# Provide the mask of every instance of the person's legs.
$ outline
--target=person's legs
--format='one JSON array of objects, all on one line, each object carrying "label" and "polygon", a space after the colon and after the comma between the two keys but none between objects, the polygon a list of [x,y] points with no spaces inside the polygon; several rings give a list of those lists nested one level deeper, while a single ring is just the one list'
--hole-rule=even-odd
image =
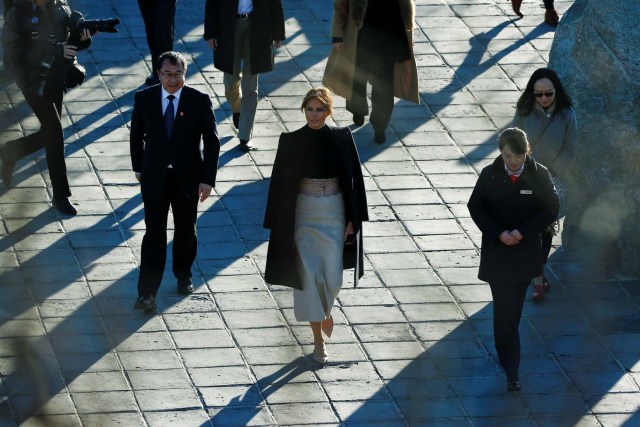
[{"label": "person's legs", "polygon": [[153,49],[151,52],[153,63],[153,70],[156,71],[156,64],[159,57],[162,53],[173,50],[175,20],[176,0],[156,0],[153,15],[154,15],[153,22],[154,26],[153,35],[154,36]]},{"label": "person's legs", "polygon": [[552,26],[557,26],[559,22],[559,17],[555,9],[554,4],[554,0],[543,0],[545,9],[545,23]]},{"label": "person's legs", "polygon": [[500,362],[508,378],[517,378],[519,369],[520,359],[520,350],[519,327],[528,282],[526,283],[490,283],[490,286],[493,298],[493,308],[494,316],[493,321],[495,345]]},{"label": "person's legs", "polygon": [[372,63],[371,86],[372,84],[372,104],[370,121],[377,137],[377,141],[382,138],[390,120],[394,105],[393,85],[395,61],[391,52],[379,54]]},{"label": "person's legs", "polygon": [[159,289],[165,267],[166,259],[167,238],[166,233],[167,219],[170,202],[169,198],[165,191],[161,198],[157,199],[145,199],[143,195],[144,211],[144,216],[146,228],[145,234],[142,240],[140,273],[138,283],[138,293],[139,297],[155,296]]},{"label": "person's legs", "polygon": [[238,20],[238,26],[239,34],[236,39],[237,47],[241,49],[242,67],[242,74],[241,83],[242,95],[240,109],[238,139],[246,141],[250,140],[252,136],[252,131],[257,110],[258,100],[258,74],[252,74],[251,65],[250,20]]},{"label": "person's legs", "polygon": [[54,198],[65,198],[71,195],[66,172],[66,166],[64,154],[64,139],[61,121],[62,95],[62,89],[56,88],[46,88],[43,98],[24,92],[25,99],[42,125],[37,132],[6,143],[2,148],[2,159],[3,165],[2,176],[6,186],[11,186],[13,169],[16,162],[25,157],[45,147],[47,163],[52,184]]},{"label": "person's legs", "polygon": [[155,22],[155,0],[138,0],[138,3],[140,11],[144,24],[147,42],[152,58],[152,70],[156,69],[155,68],[155,64],[153,54],[156,50],[155,45],[155,39],[156,41],[155,33],[156,29]]},{"label": "person's legs", "polygon": [[233,114],[235,115],[240,114],[242,95],[240,91],[240,80],[241,82],[240,73],[242,56],[241,33],[240,25],[236,25],[236,33],[234,36],[234,48],[233,73],[224,73],[223,78],[223,82],[225,89],[225,97],[230,105]]},{"label": "person's legs", "polygon": [[328,359],[328,354],[327,356],[324,340],[322,336],[322,329],[321,331],[322,322],[317,322],[311,321],[310,324],[312,330],[314,342],[314,349],[312,357],[316,362],[325,364]]},{"label": "person's legs", "polygon": [[352,89],[352,95],[350,99],[346,101],[346,109],[354,115],[354,121],[358,125],[362,125],[361,117],[367,116],[369,113],[366,88],[368,79],[368,65],[367,50],[363,48],[356,51],[356,58],[355,71]]},{"label": "person's legs", "polygon": [[196,195],[190,198],[186,196],[181,186],[174,184],[171,193],[171,208],[173,213],[174,223],[174,233],[172,253],[173,257],[172,269],[175,276],[178,280],[185,279],[190,279],[192,276],[191,268],[196,257],[197,247],[197,236],[196,231],[197,209],[198,198]]}]

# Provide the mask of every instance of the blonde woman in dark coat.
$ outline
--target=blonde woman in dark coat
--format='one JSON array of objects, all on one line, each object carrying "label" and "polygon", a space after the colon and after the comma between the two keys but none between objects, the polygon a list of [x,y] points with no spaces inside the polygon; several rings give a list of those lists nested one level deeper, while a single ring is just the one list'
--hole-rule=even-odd
[{"label": "blonde woman in dark coat", "polygon": [[519,374],[520,352],[519,325],[527,288],[532,278],[540,274],[542,251],[540,233],[556,219],[559,207],[558,198],[547,169],[529,156],[530,148],[525,132],[516,128],[509,128],[502,132],[499,139],[500,156],[490,165],[482,170],[468,203],[471,217],[482,233],[481,259],[478,278],[489,283],[493,298],[493,319],[495,346],[500,363],[507,377],[507,388],[511,391],[520,390]]},{"label": "blonde woman in dark coat", "polygon": [[369,113],[366,96],[367,81],[372,87],[372,104],[370,120],[375,132],[375,143],[385,143],[385,132],[393,110],[394,96],[419,104],[417,71],[413,48],[412,34],[415,11],[414,0],[334,0],[334,9],[331,34],[333,42],[322,83],[347,100],[346,108],[353,114],[354,123],[360,127]]},{"label": "blonde woman in dark coat", "polygon": [[[366,195],[361,167],[355,143],[349,129],[332,127],[325,123],[332,111],[333,101],[331,92],[323,87],[309,90],[301,105],[308,123],[300,129],[281,135],[272,173],[263,227],[270,230],[265,276],[266,283],[294,287],[294,313],[296,320],[310,322],[314,343],[313,360],[325,364],[328,357],[322,333],[330,338],[333,328],[332,308],[342,285],[343,269],[354,268],[355,282],[363,275],[362,222],[368,220]],[[352,258],[345,259],[344,252],[358,254]]]}]

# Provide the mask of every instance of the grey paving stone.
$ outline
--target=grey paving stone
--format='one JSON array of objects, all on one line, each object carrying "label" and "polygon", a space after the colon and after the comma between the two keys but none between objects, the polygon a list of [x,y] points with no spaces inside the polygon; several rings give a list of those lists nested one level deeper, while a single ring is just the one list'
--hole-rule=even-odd
[{"label": "grey paving stone", "polygon": [[208,408],[208,413],[213,424],[216,425],[222,425],[234,427],[249,426],[260,426],[273,424],[273,419],[265,407],[241,407],[227,406],[222,408]]},{"label": "grey paving stone", "polygon": [[152,411],[176,409],[178,410],[191,409],[197,409],[202,407],[200,400],[193,389],[191,387],[183,389],[136,390],[136,397],[142,411]]},{"label": "grey paving stone", "polygon": [[137,406],[134,400],[134,395],[129,391],[109,391],[107,392],[73,393],[72,397],[77,409],[80,414],[84,414],[107,413],[111,411],[118,412],[131,412],[135,411]]},{"label": "grey paving stone", "polygon": [[8,401],[15,414],[20,418],[34,414],[34,409],[40,414],[48,416],[53,415],[74,414],[74,406],[69,395],[61,393],[51,397],[48,401],[44,402],[35,395],[25,395],[11,396]]},{"label": "grey paving stone", "polygon": [[114,413],[105,412],[103,413],[99,413],[93,414],[89,413],[85,414],[80,414],[80,418],[84,424],[99,427],[107,427],[120,424],[123,425],[138,425],[144,422],[143,421],[139,413],[135,412],[112,412]]},{"label": "grey paving stone", "polygon": [[148,411],[143,415],[150,427],[162,427],[173,426],[177,427],[200,426],[210,426],[208,414],[204,410],[200,409],[201,410],[175,410],[155,412]]},{"label": "grey paving stone", "polygon": [[357,422],[381,420],[385,422],[391,422],[400,421],[401,418],[394,405],[389,402],[377,402],[368,402],[366,406],[366,410],[362,410],[360,402],[337,402],[335,405],[339,417],[343,420]]}]

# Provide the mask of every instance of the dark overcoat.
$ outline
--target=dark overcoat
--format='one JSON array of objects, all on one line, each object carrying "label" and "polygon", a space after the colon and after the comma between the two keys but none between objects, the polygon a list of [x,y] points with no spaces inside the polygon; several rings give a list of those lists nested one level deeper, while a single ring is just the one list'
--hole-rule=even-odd
[{"label": "dark overcoat", "polygon": [[[527,155],[524,169],[517,181],[513,184],[505,170],[502,158],[500,155],[493,163],[482,170],[468,203],[468,208],[472,218],[482,233],[482,243],[480,265],[478,278],[489,283],[510,283],[525,282],[542,273],[542,258],[541,235],[544,229],[555,221],[559,210],[559,200],[547,169]],[[519,244],[507,246],[499,240],[499,235],[506,230],[511,231],[515,229],[519,230],[523,237]]]},{"label": "dark overcoat", "polygon": [[[281,0],[253,0],[253,11],[250,16],[250,52],[251,74],[257,74],[270,71],[274,68],[273,41],[280,41],[285,39],[284,15]],[[218,47],[214,54],[214,67],[226,73],[233,74],[233,69],[235,46],[235,36],[238,6],[238,0],[207,0],[205,5],[204,40],[217,39]]]},{"label": "dark overcoat", "polygon": [[[281,134],[270,183],[268,198],[264,221],[264,227],[271,230],[269,241],[265,274],[265,281],[270,284],[282,285],[302,290],[302,284],[298,276],[295,263],[297,255],[294,242],[295,214],[299,182],[303,175],[303,160],[306,155],[306,146],[302,137],[305,128],[293,132]],[[363,177],[357,149],[349,128],[337,128],[326,126],[322,130],[325,142],[335,144],[340,160],[340,174],[339,179],[344,200],[345,214],[353,223],[354,231],[357,235],[357,249],[349,252],[355,256],[345,258],[344,269],[356,267],[354,273],[356,283],[364,271],[362,240],[362,221],[368,221],[367,203]]]},{"label": "dark overcoat", "polygon": [[[133,171],[141,173],[141,192],[144,199],[154,199],[162,196],[166,178],[168,164],[172,164],[184,193],[191,197],[197,197],[200,182],[215,187],[220,146],[211,99],[208,95],[188,86],[183,86],[177,109],[171,137],[168,136],[163,117],[161,95],[161,85],[156,85],[137,92],[134,97],[134,105],[131,122],[130,143],[131,158]],[[201,153],[200,146],[201,140],[203,149]]]}]

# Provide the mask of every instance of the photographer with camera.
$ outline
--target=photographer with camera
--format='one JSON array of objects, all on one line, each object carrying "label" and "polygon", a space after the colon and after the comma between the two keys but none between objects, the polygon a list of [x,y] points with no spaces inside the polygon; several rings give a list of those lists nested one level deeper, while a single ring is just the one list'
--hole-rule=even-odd
[{"label": "photographer with camera", "polygon": [[72,12],[66,0],[17,0],[7,15],[2,36],[2,41],[7,60],[5,66],[10,69],[27,102],[33,110],[42,126],[38,132],[6,143],[0,147],[0,159],[2,163],[1,177],[6,187],[11,187],[13,172],[16,162],[44,147],[53,190],[53,206],[61,213],[75,216],[77,212],[68,199],[71,194],[67,177],[64,153],[64,139],[61,120],[63,92],[81,83],[84,79],[84,70],[75,60],[78,51],[90,47],[93,29],[77,24],[82,19],[71,20]]}]

